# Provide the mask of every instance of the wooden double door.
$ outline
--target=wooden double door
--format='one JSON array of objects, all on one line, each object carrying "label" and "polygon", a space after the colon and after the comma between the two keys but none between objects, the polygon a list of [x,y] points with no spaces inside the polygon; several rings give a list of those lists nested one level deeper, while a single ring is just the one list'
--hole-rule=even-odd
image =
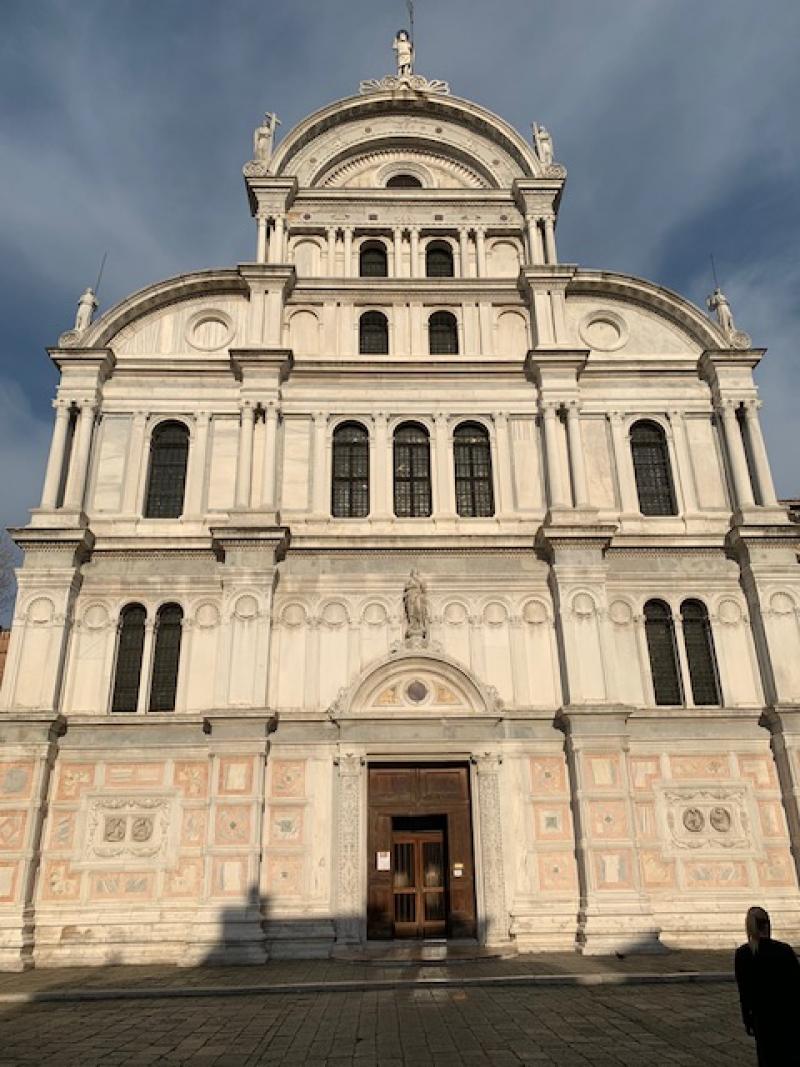
[{"label": "wooden double door", "polygon": [[378,939],[440,937],[474,937],[476,932],[473,858],[468,767],[460,765],[402,766],[374,766],[369,769],[368,900],[368,937]]}]

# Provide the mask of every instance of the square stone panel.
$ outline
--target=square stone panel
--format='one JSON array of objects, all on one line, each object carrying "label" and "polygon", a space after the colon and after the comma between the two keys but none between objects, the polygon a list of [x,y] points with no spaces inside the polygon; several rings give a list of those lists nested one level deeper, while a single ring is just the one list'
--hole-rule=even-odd
[{"label": "square stone panel", "polygon": [[25,762],[14,762],[0,763],[0,797],[23,798],[29,797],[32,789],[34,765],[33,761]]},{"label": "square stone panel", "polygon": [[20,866],[19,862],[0,862],[0,902],[5,903],[11,903],[15,901],[18,875]]},{"label": "square stone panel", "polygon": [[271,796],[278,798],[298,798],[304,796],[305,788],[305,761],[298,761],[276,760],[272,763],[271,772]]},{"label": "square stone panel", "polygon": [[538,858],[539,883],[542,891],[571,891],[577,889],[577,875],[574,855],[570,852],[547,852],[539,854]]},{"label": "square stone panel", "polygon": [[251,793],[253,786],[253,760],[245,757],[236,758],[232,756],[220,759],[218,788],[220,795],[243,795]]},{"label": "square stone panel", "polygon": [[76,826],[76,814],[72,811],[65,811],[52,810],[49,817],[48,850],[53,851],[71,850],[73,846]]},{"label": "square stone panel", "polygon": [[124,788],[132,786],[138,786],[145,787],[161,785],[165,777],[165,765],[163,761],[159,762],[148,761],[142,762],[108,763],[105,770],[105,781],[107,786],[112,788],[119,787]]},{"label": "square stone panel", "polygon": [[675,888],[676,880],[675,862],[670,860],[664,860],[659,852],[646,850],[641,852],[639,857],[642,880],[646,887],[656,889],[670,889]]},{"label": "square stone panel", "polygon": [[44,901],[72,901],[77,900],[80,894],[80,875],[72,870],[69,864],[65,861],[48,861],[44,865],[39,885],[39,896]]},{"label": "square stone panel", "polygon": [[245,898],[248,891],[248,863],[246,857],[214,857],[212,864],[212,896]]},{"label": "square stone panel", "polygon": [[134,900],[145,900],[153,897],[154,877],[151,872],[134,871],[136,872],[93,872],[90,876],[90,885],[89,894],[91,899],[99,901]]},{"label": "square stone panel", "polygon": [[626,805],[624,801],[610,800],[608,801],[591,801],[587,803],[587,809],[590,835],[594,838],[611,839],[626,839],[630,834]]},{"label": "square stone panel", "polygon": [[204,862],[201,857],[182,857],[174,869],[167,872],[164,881],[164,896],[172,898],[185,898],[198,899],[202,896],[203,886]]},{"label": "square stone panel", "polygon": [[598,889],[629,889],[633,888],[632,875],[632,854],[629,850],[619,851],[611,851],[603,850],[594,852],[594,863],[595,875]]},{"label": "square stone panel", "polygon": [[77,800],[85,791],[94,785],[96,769],[94,764],[84,763],[60,763],[57,768],[58,782],[56,793],[56,799],[62,801]]},{"label": "square stone panel", "polygon": [[173,778],[175,786],[182,792],[185,797],[195,799],[201,799],[208,796],[209,774],[209,766],[207,761],[176,761],[174,765]]},{"label": "square stone panel", "polygon": [[272,807],[270,811],[270,843],[275,844],[299,844],[303,842],[304,819],[304,809],[299,806],[285,806]]},{"label": "square stone panel", "polygon": [[739,755],[738,760],[739,768],[741,776],[747,778],[753,782],[756,789],[774,789],[778,787],[778,781],[773,760],[770,755],[758,756],[751,756]]},{"label": "square stone panel", "polygon": [[670,756],[670,767],[672,776],[676,779],[705,779],[726,778],[730,776],[730,762],[728,756],[724,754],[711,754],[698,756]]},{"label": "square stone panel", "polygon": [[295,854],[281,854],[273,853],[267,856],[267,892],[280,897],[290,896],[299,897],[303,895],[303,875],[305,859],[303,855]]},{"label": "square stone panel", "polygon": [[565,762],[563,756],[543,756],[531,758],[530,762],[532,786],[532,793],[537,794],[564,794],[567,788]]},{"label": "square stone panel", "polygon": [[759,880],[764,887],[795,887],[796,883],[795,868],[787,849],[769,849],[767,853],[767,858],[757,864]]},{"label": "square stone panel", "polygon": [[734,861],[694,861],[685,863],[684,868],[687,888],[691,890],[717,890],[729,888],[744,888],[750,885],[746,863]]},{"label": "square stone panel", "polygon": [[595,754],[589,753],[583,753],[582,758],[583,764],[588,776],[588,784],[595,789],[619,789],[621,780],[619,757],[610,753]]},{"label": "square stone panel", "polygon": [[27,810],[2,810],[0,814],[0,851],[14,851],[24,847],[27,824]]},{"label": "square stone panel", "polygon": [[203,809],[193,809],[183,810],[180,843],[181,847],[200,847],[204,845],[206,837],[207,821],[207,811]]},{"label": "square stone panel", "polygon": [[218,845],[241,845],[250,843],[251,835],[251,811],[248,805],[220,805],[215,812],[214,831],[214,842]]}]

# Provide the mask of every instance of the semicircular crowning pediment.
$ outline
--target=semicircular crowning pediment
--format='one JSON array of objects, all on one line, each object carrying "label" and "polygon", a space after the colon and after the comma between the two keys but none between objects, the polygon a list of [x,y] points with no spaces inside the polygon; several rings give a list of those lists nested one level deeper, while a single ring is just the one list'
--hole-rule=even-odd
[{"label": "semicircular crowning pediment", "polygon": [[490,183],[476,169],[456,159],[450,158],[442,154],[399,145],[364,152],[336,165],[318,183],[324,187],[359,188],[385,187],[389,179],[396,174],[407,173],[419,179],[422,188],[486,188]]}]

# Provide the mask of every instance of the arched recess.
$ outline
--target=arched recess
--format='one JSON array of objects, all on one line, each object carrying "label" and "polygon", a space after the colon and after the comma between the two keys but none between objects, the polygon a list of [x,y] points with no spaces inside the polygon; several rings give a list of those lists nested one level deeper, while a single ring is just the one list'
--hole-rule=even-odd
[{"label": "arched recess", "polygon": [[291,317],[289,324],[289,334],[290,346],[295,354],[301,356],[311,356],[318,355],[320,350],[320,325],[318,317],[312,310],[297,310]]},{"label": "arched recess", "polygon": [[292,246],[292,254],[298,277],[316,277],[321,275],[322,251],[318,240],[308,237],[299,237]]},{"label": "arched recess", "polygon": [[401,652],[393,652],[370,665],[350,686],[340,691],[328,714],[335,718],[353,716],[386,717],[428,716],[439,718],[446,716],[496,715],[502,712],[502,704],[495,689],[479,682],[459,663],[440,651],[409,648]]}]

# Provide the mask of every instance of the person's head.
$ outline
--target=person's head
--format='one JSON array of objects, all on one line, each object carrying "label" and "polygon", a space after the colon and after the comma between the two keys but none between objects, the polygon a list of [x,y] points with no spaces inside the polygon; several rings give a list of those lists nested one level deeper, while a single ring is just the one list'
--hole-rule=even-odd
[{"label": "person's head", "polygon": [[746,916],[746,934],[751,948],[755,953],[761,940],[771,936],[771,924],[769,916],[765,909],[755,906],[748,909]]},{"label": "person's head", "polygon": [[397,35],[398,39],[402,41],[409,41],[409,36],[408,32],[404,29],[399,29]]}]

